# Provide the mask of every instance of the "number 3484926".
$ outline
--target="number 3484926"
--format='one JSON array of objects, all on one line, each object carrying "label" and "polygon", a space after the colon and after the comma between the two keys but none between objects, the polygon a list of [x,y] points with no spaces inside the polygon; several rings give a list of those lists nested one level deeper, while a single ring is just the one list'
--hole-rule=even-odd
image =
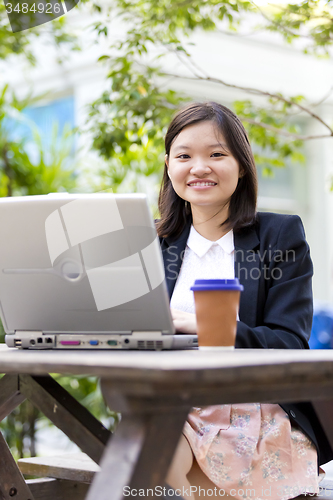
[{"label": "number 3484926", "polygon": [[16,3],[16,5],[6,1],[6,7],[7,13],[47,13],[55,13],[57,14],[61,12],[61,5],[58,3],[50,4],[52,3],[34,3],[30,4],[26,3]]}]

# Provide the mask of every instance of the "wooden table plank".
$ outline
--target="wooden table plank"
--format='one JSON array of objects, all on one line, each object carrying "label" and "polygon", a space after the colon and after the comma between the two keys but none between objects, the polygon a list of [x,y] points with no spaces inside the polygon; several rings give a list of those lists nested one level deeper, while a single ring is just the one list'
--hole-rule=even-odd
[{"label": "wooden table plank", "polygon": [[0,347],[0,373],[25,373],[41,375],[51,373],[95,375],[99,377],[111,377],[115,380],[166,381],[173,381],[177,376],[177,381],[185,382],[224,381],[229,382],[244,377],[238,377],[239,369],[247,371],[254,377],[257,372],[257,379],[265,373],[273,375],[283,373],[286,379],[297,376],[300,378],[306,375],[308,380],[312,377],[333,378],[333,350],[274,350],[238,349],[234,351],[218,352],[210,352],[194,350],[188,351],[164,351],[160,352],[148,351],[89,351],[53,350],[31,351],[8,348],[3,343]]}]

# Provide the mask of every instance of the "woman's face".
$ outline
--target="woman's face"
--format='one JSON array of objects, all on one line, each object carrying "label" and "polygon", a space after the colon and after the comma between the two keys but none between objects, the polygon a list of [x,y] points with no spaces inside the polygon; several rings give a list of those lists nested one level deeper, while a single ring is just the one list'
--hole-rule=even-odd
[{"label": "woman's face", "polygon": [[165,156],[169,175],[174,189],[181,198],[191,203],[192,210],[195,206],[201,207],[208,206],[219,208],[227,205],[236,188],[240,175],[238,162],[228,150],[224,137],[218,130],[214,122],[206,121],[189,126],[182,130],[172,144],[169,157]]}]

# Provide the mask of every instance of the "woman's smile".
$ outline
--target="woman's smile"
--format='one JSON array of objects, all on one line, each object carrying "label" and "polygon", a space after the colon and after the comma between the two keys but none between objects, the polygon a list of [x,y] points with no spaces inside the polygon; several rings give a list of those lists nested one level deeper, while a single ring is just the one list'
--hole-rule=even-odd
[{"label": "woman's smile", "polygon": [[202,190],[200,189],[205,189],[214,187],[218,184],[217,183],[209,181],[191,181],[191,182],[187,184],[190,188],[197,189]]}]

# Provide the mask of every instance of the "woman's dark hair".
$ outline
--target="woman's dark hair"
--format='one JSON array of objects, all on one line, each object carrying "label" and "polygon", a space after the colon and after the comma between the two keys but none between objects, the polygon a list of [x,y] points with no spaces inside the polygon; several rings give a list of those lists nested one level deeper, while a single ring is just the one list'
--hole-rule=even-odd
[{"label": "woman's dark hair", "polygon": [[[165,139],[165,151],[169,157],[172,143],[184,128],[201,122],[210,121],[214,122],[226,141],[228,149],[238,162],[240,171],[243,175],[239,180],[235,191],[231,197],[229,207],[229,218],[221,224],[235,231],[254,223],[256,213],[257,191],[257,173],[253,155],[247,134],[239,118],[228,108],[216,102],[199,103],[195,102],[184,107],[175,115],[169,126]],[[158,201],[158,206],[161,218],[156,226],[159,237],[178,237],[185,227],[191,215],[191,211],[187,204],[174,190],[168,174],[168,168],[165,162],[164,171]]]}]

